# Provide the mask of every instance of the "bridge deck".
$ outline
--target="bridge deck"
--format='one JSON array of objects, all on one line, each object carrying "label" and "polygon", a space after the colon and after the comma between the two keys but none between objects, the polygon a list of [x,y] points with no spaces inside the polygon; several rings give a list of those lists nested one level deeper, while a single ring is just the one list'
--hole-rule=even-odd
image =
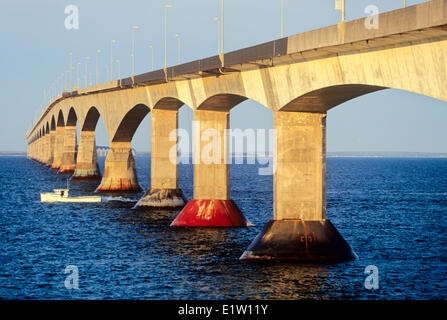
[{"label": "bridge deck", "polygon": [[[432,39],[447,38],[447,0],[433,0],[424,3],[379,14],[379,29],[366,29],[364,18],[338,24],[302,33],[250,47],[226,53],[224,57],[224,68],[219,56],[214,56],[174,66],[167,68],[167,78],[171,81],[218,75],[222,73],[237,72],[261,66],[269,67],[274,65],[295,63],[301,61],[365,50],[374,50],[382,47],[414,43],[420,41],[428,41]],[[90,94],[113,90],[119,90],[131,87],[132,85],[143,86],[165,83],[166,77],[164,69],[136,75],[134,85],[130,77],[60,95],[49,105],[30,133],[39,125],[41,119],[50,111],[52,106],[62,99],[82,94]]]}]

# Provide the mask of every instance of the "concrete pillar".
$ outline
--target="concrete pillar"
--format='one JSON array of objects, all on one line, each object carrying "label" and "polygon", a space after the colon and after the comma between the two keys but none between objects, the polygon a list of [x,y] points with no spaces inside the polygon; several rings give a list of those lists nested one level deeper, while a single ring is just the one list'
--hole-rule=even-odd
[{"label": "concrete pillar", "polygon": [[235,203],[229,199],[229,170],[227,158],[227,154],[228,150],[227,146],[228,140],[226,134],[226,130],[229,126],[229,112],[202,110],[194,110],[194,117],[195,124],[194,133],[194,199],[191,199],[170,226],[195,226],[218,227],[245,226],[249,224]]},{"label": "concrete pillar", "polygon": [[146,208],[165,208],[170,209],[181,208],[186,204],[186,200],[182,192],[178,187],[178,181],[177,154],[176,150],[177,139],[170,140],[170,135],[177,129],[178,121],[178,110],[173,110],[153,109],[151,113],[151,186],[134,207],[139,209]]},{"label": "concrete pillar", "polygon": [[58,170],[61,166],[62,162],[62,157],[64,149],[64,141],[65,127],[63,126],[58,126],[56,127],[55,136],[54,147],[53,158],[52,169]]},{"label": "concrete pillar", "polygon": [[49,155],[49,133],[47,133],[43,138],[43,156],[42,163],[45,167],[46,166],[48,165]]},{"label": "concrete pillar", "polygon": [[36,161],[40,163],[41,161],[41,151],[42,137],[39,137],[36,142]]},{"label": "concrete pillar", "polygon": [[101,179],[100,171],[97,160],[97,155],[95,139],[95,131],[81,131],[80,136],[80,140],[77,153],[76,169],[71,179],[76,180],[96,180]]},{"label": "concrete pillar", "polygon": [[275,127],[277,131],[277,155],[276,162],[277,168],[274,177],[274,220],[290,219],[313,220],[321,220],[326,219],[326,114],[314,113],[277,112],[274,116]]},{"label": "concrete pillar", "polygon": [[62,153],[61,165],[59,169],[58,174],[73,174],[75,170],[76,166],[76,145],[77,141],[76,136],[76,126],[65,126],[64,131],[63,154]]},{"label": "concrete pillar", "polygon": [[273,220],[270,220],[242,256],[241,259],[260,259],[333,261],[354,259],[354,255],[349,245],[326,217],[326,114],[318,113],[292,112],[274,112],[274,127],[277,131],[276,170],[274,174],[274,206]]},{"label": "concrete pillar", "polygon": [[54,130],[52,131],[50,131],[50,132],[47,139],[48,139],[47,144],[47,157],[46,164],[44,164],[48,167],[52,167],[54,156],[54,149],[55,143],[56,131]]},{"label": "concrete pillar", "polygon": [[105,167],[101,183],[95,192],[107,192],[118,193],[122,192],[129,193],[137,193],[142,191],[141,187],[139,186],[136,172],[135,161],[131,151],[131,142],[112,142],[110,146],[108,154],[105,161]]},{"label": "concrete pillar", "polygon": [[27,156],[29,159],[33,159],[33,142],[32,142],[28,144],[27,147]]},{"label": "concrete pillar", "polygon": [[36,161],[39,162],[40,162],[40,152],[41,142],[41,138],[38,138],[36,141]]},{"label": "concrete pillar", "polygon": [[42,136],[40,139],[40,158],[39,160],[41,164],[43,164],[45,160],[44,161],[45,157],[45,136]]}]

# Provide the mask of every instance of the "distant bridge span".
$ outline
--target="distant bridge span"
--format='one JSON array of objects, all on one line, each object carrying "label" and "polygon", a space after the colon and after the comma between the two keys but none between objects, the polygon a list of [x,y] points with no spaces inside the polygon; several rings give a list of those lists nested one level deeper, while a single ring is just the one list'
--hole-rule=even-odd
[{"label": "distant bridge span", "polygon": [[[251,99],[272,110],[278,138],[275,156],[277,168],[274,178],[274,206],[273,219],[242,257],[249,259],[301,259],[338,260],[353,258],[349,246],[326,218],[326,111],[346,101],[375,91],[392,88],[413,92],[447,101],[447,0],[434,0],[417,5],[379,14],[379,29],[366,29],[363,19],[342,23],[227,53],[223,57],[215,56],[119,80],[63,94],[51,102],[34,126],[26,135],[29,157],[56,169],[61,173],[74,173],[73,178],[98,177],[94,133],[98,118],[102,117],[109,139],[110,151],[106,160],[104,173],[98,191],[140,191],[130,148],[132,137],[145,116],[151,111],[152,134],[151,187],[140,201],[139,206],[182,206],[184,198],[177,185],[177,165],[169,160],[169,150],[177,142],[169,140],[168,132],[177,128],[177,111],[184,103],[193,109],[195,120],[200,121],[200,133],[209,128],[217,128],[224,140],[223,130],[229,126],[229,110],[244,100]],[[228,164],[194,164],[194,196],[172,224],[179,226],[245,226],[246,221],[234,202],[229,199]],[[76,159],[76,123],[81,127],[80,141]],[[226,155],[222,151],[222,161]]]}]

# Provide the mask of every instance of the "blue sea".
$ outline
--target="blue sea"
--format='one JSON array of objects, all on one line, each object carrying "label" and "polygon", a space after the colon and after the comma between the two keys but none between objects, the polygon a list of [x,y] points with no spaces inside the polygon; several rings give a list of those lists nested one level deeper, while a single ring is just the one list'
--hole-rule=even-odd
[{"label": "blue sea", "polygon": [[[247,228],[208,229],[204,228],[172,228],[168,226],[178,212],[154,211],[141,212],[130,209],[141,195],[106,196],[104,202],[96,204],[40,204],[40,193],[66,185],[66,178],[24,157],[0,157],[0,298],[9,299],[447,299],[447,159],[351,158],[327,158],[327,216],[357,254],[357,260],[342,263],[316,264],[240,261],[239,257],[272,216],[272,176],[259,176],[257,165],[232,165],[230,169],[231,196],[254,226]],[[179,183],[186,197],[191,198],[193,186],[192,165],[179,165]],[[150,186],[150,157],[136,156],[138,178],[144,190]],[[379,271],[379,289],[365,289],[365,267],[375,265]],[[78,267],[79,288],[70,290],[65,287],[65,268],[70,265]],[[92,194],[98,183],[70,182],[72,195]],[[100,158],[100,168],[104,168],[104,158]]]}]

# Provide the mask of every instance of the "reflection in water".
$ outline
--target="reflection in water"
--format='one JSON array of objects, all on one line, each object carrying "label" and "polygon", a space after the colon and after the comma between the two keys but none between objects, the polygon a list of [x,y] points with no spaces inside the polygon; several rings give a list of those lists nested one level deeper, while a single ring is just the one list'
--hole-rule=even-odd
[{"label": "reflection in water", "polygon": [[[257,166],[232,165],[230,171],[231,196],[254,226],[249,228],[170,228],[170,224],[178,212],[172,211],[140,211],[131,209],[142,194],[105,196],[105,202],[85,204],[68,203],[48,204],[40,203],[39,193],[66,186],[66,178],[24,158],[0,158],[0,241],[2,252],[0,256],[0,297],[8,298],[87,299],[103,298],[126,299],[322,299],[445,299],[447,295],[447,241],[445,212],[447,207],[447,160],[428,159],[328,159],[328,194],[327,215],[360,258],[346,263],[310,264],[243,261],[238,259],[272,215],[272,176],[257,176]],[[372,291],[364,289],[366,265],[377,265],[380,273],[380,290]],[[192,198],[192,166],[180,165],[179,170],[179,184],[186,197]],[[80,290],[66,291],[64,270],[67,265],[79,266]],[[150,160],[136,156],[140,185],[146,190],[150,184]],[[85,195],[93,193],[99,182],[71,181],[70,187],[72,195]]]},{"label": "reflection in water", "polygon": [[[169,253],[165,259],[171,263],[179,261],[188,272],[182,274],[179,280],[182,286],[186,285],[197,290],[206,292],[208,298],[216,299],[223,296],[231,298],[238,298],[242,296],[249,296],[254,299],[296,299],[305,298],[320,299],[331,298],[324,291],[335,284],[328,281],[331,277],[331,273],[324,265],[250,261],[239,261],[238,258],[244,249],[238,246],[239,233],[245,233],[245,228],[236,229],[228,228],[188,228],[168,227],[179,211],[155,210],[129,210],[115,221],[122,223],[128,223],[138,227],[137,232],[144,236],[147,241],[147,248],[149,252],[154,244],[154,228],[163,237],[156,243],[162,243],[162,251]],[[197,298],[192,296],[187,298]]]}]

